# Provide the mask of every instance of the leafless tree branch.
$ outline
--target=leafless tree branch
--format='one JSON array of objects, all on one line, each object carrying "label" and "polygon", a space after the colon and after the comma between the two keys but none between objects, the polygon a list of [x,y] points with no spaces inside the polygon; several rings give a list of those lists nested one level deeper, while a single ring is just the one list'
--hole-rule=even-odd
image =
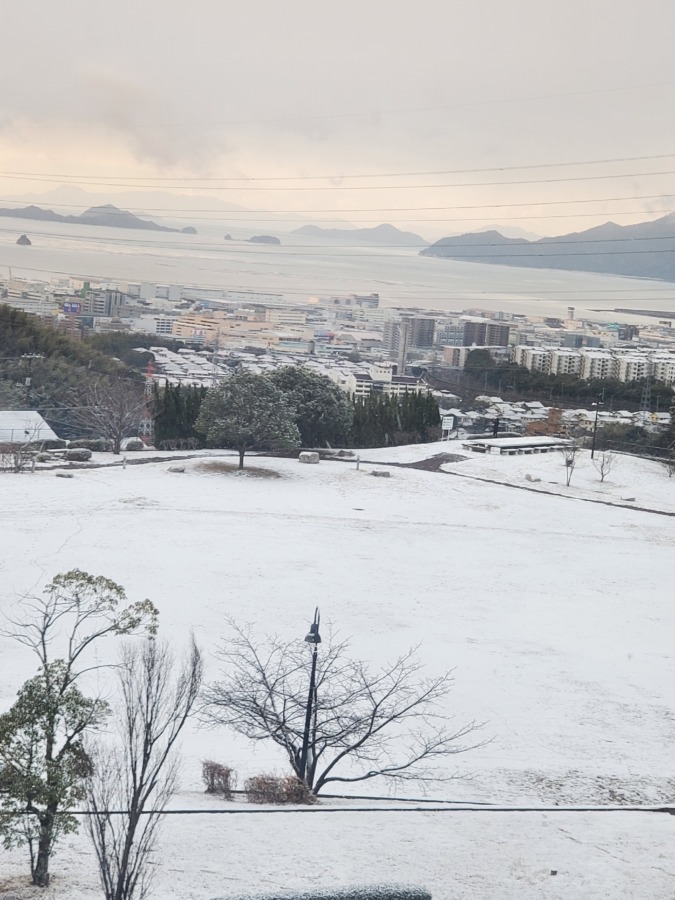
[{"label": "leafless tree branch", "polygon": [[[378,777],[424,781],[438,778],[432,764],[442,758],[471,748],[463,740],[480,728],[474,721],[458,729],[448,729],[441,705],[452,687],[452,672],[435,677],[425,676],[414,648],[378,671],[372,671],[362,662],[347,657],[348,644],[327,639],[320,647],[306,775],[307,784],[315,794],[332,781],[352,782]],[[270,638],[261,643],[250,630],[230,621],[232,636],[218,652],[223,666],[222,680],[205,688],[202,715],[210,725],[226,725],[254,742],[271,740],[282,747],[294,772],[299,775],[307,703],[310,662],[305,644]]]},{"label": "leafless tree branch", "polygon": [[[147,895],[151,874],[149,858],[155,845],[161,814],[176,789],[178,762],[175,752],[179,736],[196,703],[201,683],[203,666],[201,654],[193,640],[187,657],[176,672],[173,657],[166,646],[151,638],[142,645],[129,645],[124,650],[118,674],[121,697],[118,741],[109,748],[99,746],[92,753],[94,768],[87,787],[88,808],[92,814],[88,820],[89,832],[96,852],[101,880],[106,900],[143,900]],[[123,810],[123,815],[111,815],[112,810]]]}]

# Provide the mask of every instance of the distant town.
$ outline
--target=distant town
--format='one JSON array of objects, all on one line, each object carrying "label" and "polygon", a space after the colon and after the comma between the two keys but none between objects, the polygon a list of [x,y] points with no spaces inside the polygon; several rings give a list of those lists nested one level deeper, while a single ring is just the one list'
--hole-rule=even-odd
[{"label": "distant town", "polygon": [[[369,364],[394,363],[396,377],[406,376],[410,367],[462,370],[472,349],[485,349],[496,362],[513,362],[534,372],[573,376],[582,379],[614,379],[625,383],[649,378],[667,385],[675,385],[675,332],[669,319],[658,319],[652,324],[601,323],[578,317],[574,307],[568,307],[566,318],[538,317],[468,308],[452,313],[382,306],[378,294],[309,297],[305,302],[289,301],[280,293],[200,288],[169,284],[139,283],[92,283],[73,278],[38,281],[10,277],[0,282],[0,301],[36,316],[74,338],[105,332],[138,333],[140,344],[153,335],[174,339],[195,350],[207,348],[225,352],[242,350],[309,357],[330,370],[335,360],[357,363],[352,375],[334,379],[353,394],[367,391],[366,383],[354,376],[368,373]],[[200,380],[197,372],[181,372],[184,379]]]}]

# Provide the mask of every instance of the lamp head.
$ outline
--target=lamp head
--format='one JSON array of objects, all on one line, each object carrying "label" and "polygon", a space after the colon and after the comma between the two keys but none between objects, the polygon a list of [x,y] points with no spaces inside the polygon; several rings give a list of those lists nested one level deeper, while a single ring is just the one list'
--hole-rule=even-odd
[{"label": "lamp head", "polygon": [[320,616],[318,606],[315,610],[314,621],[310,626],[310,630],[304,640],[308,643],[317,645],[317,644],[321,643],[321,637],[319,631]]}]

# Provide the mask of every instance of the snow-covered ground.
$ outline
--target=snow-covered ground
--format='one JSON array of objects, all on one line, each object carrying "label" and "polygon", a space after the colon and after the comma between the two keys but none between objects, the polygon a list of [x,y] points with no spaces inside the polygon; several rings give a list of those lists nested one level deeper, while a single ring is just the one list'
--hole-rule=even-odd
[{"label": "snow-covered ground", "polygon": [[[210,679],[218,674],[212,652],[224,635],[227,614],[287,638],[304,635],[316,604],[342,636],[352,636],[353,652],[377,664],[418,644],[431,672],[457,667],[450,709],[458,722],[483,721],[487,746],[451,760],[452,769],[468,778],[438,787],[433,796],[498,803],[655,803],[674,798],[675,666],[672,651],[675,617],[671,591],[675,519],[655,511],[675,512],[675,483],[658,464],[623,457],[602,486],[585,452],[567,489],[560,454],[515,457],[471,455],[457,442],[360,453],[363,461],[408,463],[448,451],[469,457],[434,473],[392,466],[390,479],[372,478],[369,463],[325,462],[313,467],[275,458],[250,460],[283,476],[265,479],[210,472],[202,459],[187,460],[185,474],[169,473],[170,463],[73,471],[73,479],[56,478],[53,471],[2,477],[2,609],[7,611],[21,594],[37,591],[55,574],[76,567],[110,576],[124,585],[131,600],[150,596],[160,608],[161,632],[178,647],[192,628],[206,652]],[[437,897],[672,897],[675,863],[672,817],[637,813],[557,813],[313,812],[168,818],[157,860],[157,898],[208,898],[252,888],[390,880],[427,884]],[[210,757],[235,766],[241,777],[284,766],[272,748],[252,749],[227,733],[192,728],[185,737],[182,806],[205,806],[199,783],[199,761]],[[68,838],[54,861],[54,887],[45,895],[75,900],[96,896],[96,876],[85,836]],[[19,645],[0,640],[0,708],[7,708],[33,663]],[[9,893],[26,868],[21,853],[0,856],[0,895]]]}]

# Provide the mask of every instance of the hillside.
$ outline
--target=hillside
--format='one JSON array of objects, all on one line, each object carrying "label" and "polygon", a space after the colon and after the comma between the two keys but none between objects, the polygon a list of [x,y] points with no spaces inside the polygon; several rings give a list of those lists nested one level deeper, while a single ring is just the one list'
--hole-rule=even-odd
[{"label": "hillside", "polygon": [[[430,787],[430,797],[519,805],[660,803],[673,795],[671,686],[675,679],[672,639],[675,620],[670,588],[675,504],[675,485],[657,464],[626,457],[602,486],[585,452],[579,462],[571,489],[564,488],[564,464],[560,455],[474,457],[446,465],[449,475],[392,466],[390,479],[370,478],[371,461],[409,463],[449,449],[446,444],[362,452],[361,469],[342,461],[302,467],[294,460],[258,458],[256,465],[282,475],[278,478],[233,477],[209,468],[209,458],[185,460],[185,473],[170,473],[170,462],[76,471],[70,481],[48,472],[3,478],[3,511],[11,525],[4,537],[5,610],[24,592],[38,591],[55,573],[77,566],[123,583],[130,600],[151,597],[160,608],[160,633],[180,652],[191,630],[204,650],[209,681],[218,678],[217,647],[226,634],[226,615],[255,624],[256,630],[302,641],[315,606],[357,655],[376,666],[417,644],[430,674],[455,666],[453,692],[442,710],[456,722],[481,721],[487,745],[443,761],[443,772],[468,778]],[[174,809],[223,809],[228,815],[171,815],[160,834],[156,855],[157,896],[165,900],[231,896],[255,889],[384,881],[426,884],[436,900],[463,898],[670,898],[675,859],[670,816],[633,813],[449,813],[415,803],[402,812],[359,812],[352,807],[404,807],[399,803],[326,801],[304,814],[274,813],[205,796],[199,777],[201,759],[211,758],[236,767],[241,782],[253,773],[286,770],[281,748],[248,742],[192,722],[183,742],[181,787]],[[64,840],[54,858],[54,896],[66,900],[89,900],[99,888],[85,831]],[[19,684],[33,672],[33,661],[20,646],[0,636],[0,710],[8,707]],[[12,850],[3,856],[3,878],[17,878],[25,869],[25,854]],[[344,787],[346,793],[385,795],[385,786],[367,782]],[[395,794],[419,797],[419,786],[398,784]],[[314,865],[305,866],[308,842]],[[96,684],[109,691],[109,675]]]},{"label": "hillside", "polygon": [[[0,408],[13,409],[37,408],[60,436],[68,437],[71,420],[69,408],[77,405],[90,383],[101,376],[121,373],[134,377],[127,367],[85,341],[75,341],[19,310],[0,302]],[[28,371],[28,356],[33,357],[30,362],[31,385],[30,392],[26,391],[25,381]]]},{"label": "hillside", "polygon": [[610,222],[579,232],[532,241],[521,238],[506,238],[497,230],[443,238],[420,252],[420,255],[491,264],[525,267],[572,270],[675,281],[675,214],[669,214],[653,221],[623,226]]},{"label": "hillside", "polygon": [[292,234],[326,239],[326,240],[350,244],[401,246],[402,247],[427,246],[429,242],[417,234],[401,230],[389,224],[383,224],[369,228],[324,228],[310,224],[294,230]]},{"label": "hillside", "polygon": [[71,224],[86,225],[166,232],[178,232],[179,229],[161,225],[149,220],[142,219],[130,212],[122,210],[111,204],[106,204],[99,206],[94,206],[77,215],[65,215],[33,205],[19,208],[0,208],[0,217],[26,219],[38,221],[57,222]]}]

